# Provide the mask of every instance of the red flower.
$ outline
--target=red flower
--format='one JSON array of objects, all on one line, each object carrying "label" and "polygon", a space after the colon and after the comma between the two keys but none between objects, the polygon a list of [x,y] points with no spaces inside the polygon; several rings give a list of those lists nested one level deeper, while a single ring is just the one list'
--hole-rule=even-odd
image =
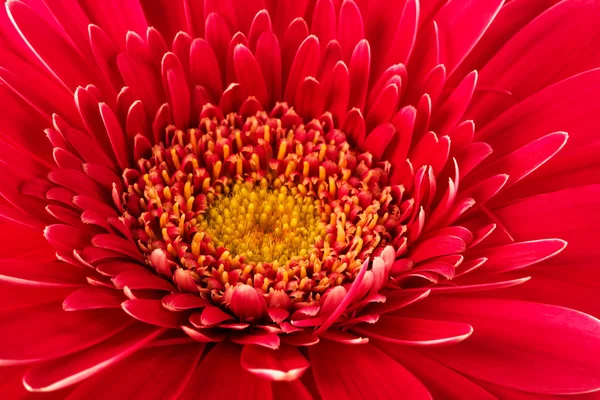
[{"label": "red flower", "polygon": [[597,273],[599,205],[597,118],[600,108],[600,59],[598,48],[600,3],[592,1],[500,0],[446,1],[420,0],[227,0],[59,1],[9,0],[0,20],[0,156],[4,173],[0,184],[3,249],[0,265],[0,392],[3,398],[21,398],[27,392],[54,392],[58,398],[203,398],[442,399],[544,398],[548,395],[582,395],[568,398],[594,398],[600,387],[600,330]]}]

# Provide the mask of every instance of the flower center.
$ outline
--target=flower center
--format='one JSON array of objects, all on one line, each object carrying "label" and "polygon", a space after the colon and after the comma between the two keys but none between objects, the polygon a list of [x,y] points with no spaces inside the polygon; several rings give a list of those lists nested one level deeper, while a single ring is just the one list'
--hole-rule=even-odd
[{"label": "flower center", "polygon": [[[277,189],[272,189],[267,179],[263,178],[257,186],[251,182],[234,184],[222,198],[217,198],[204,214],[197,216],[197,226],[201,232],[205,232],[215,248],[226,248],[229,252],[228,259],[244,259],[248,264],[259,265],[267,262],[275,267],[286,266],[293,260],[299,260],[317,252],[314,246],[316,240],[325,236],[325,224],[321,220],[320,213],[321,203],[311,196],[301,196],[296,187],[290,190],[287,186],[281,186]],[[204,234],[200,233],[197,240],[202,240]]]},{"label": "flower center", "polygon": [[370,154],[353,151],[343,132],[332,128],[330,121],[313,121],[306,125],[293,118],[276,118],[260,112],[246,119],[234,113],[224,118],[202,118],[199,127],[185,131],[170,127],[166,130],[164,140],[137,162],[137,169],[125,171],[124,217],[147,260],[148,265],[160,274],[173,280],[180,290],[209,297],[218,304],[227,303],[227,289],[248,284],[267,297],[272,291],[285,292],[292,303],[313,303],[329,287],[352,282],[366,258],[378,255],[389,244],[399,248],[407,228],[401,224],[406,205],[402,201],[402,188],[387,186],[389,164],[375,162]]}]

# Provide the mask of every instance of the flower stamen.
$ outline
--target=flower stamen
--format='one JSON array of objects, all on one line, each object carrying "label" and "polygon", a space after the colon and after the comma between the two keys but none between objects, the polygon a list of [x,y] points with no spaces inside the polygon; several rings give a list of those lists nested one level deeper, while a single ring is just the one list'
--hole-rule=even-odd
[{"label": "flower stamen", "polygon": [[[229,286],[250,285],[267,296],[273,290],[285,292],[293,303],[311,303],[330,287],[352,282],[366,259],[380,254],[384,247],[401,243],[406,230],[402,223],[402,190],[387,185],[389,164],[375,162],[370,154],[353,150],[342,131],[327,128],[328,124],[319,121],[298,125],[260,113],[245,119],[233,113],[222,120],[203,118],[198,128],[182,131],[170,126],[165,133],[165,141],[153,147],[151,156],[137,161],[138,170],[124,173],[127,189],[124,195],[125,219],[131,227],[140,248],[147,256],[148,264],[161,274],[173,279],[180,289],[210,297],[218,303],[222,301]],[[166,257],[169,266],[155,264]],[[165,256],[153,257],[157,252]]]}]

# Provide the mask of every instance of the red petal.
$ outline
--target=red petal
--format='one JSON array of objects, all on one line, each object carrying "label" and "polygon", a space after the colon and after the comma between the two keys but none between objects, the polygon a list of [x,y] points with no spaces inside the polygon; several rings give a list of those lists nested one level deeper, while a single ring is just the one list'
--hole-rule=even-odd
[{"label": "red petal", "polygon": [[114,289],[99,287],[85,287],[74,292],[67,296],[63,303],[63,309],[66,311],[75,311],[102,308],[121,308],[121,304],[126,298],[122,293]]},{"label": "red petal", "polygon": [[0,263],[0,280],[14,284],[42,287],[74,287],[81,286],[86,284],[85,275],[86,271],[83,268],[60,262],[50,263],[46,263],[12,260],[2,260]]},{"label": "red petal", "polygon": [[213,306],[209,306],[204,308],[200,314],[196,313],[192,314],[190,318],[190,322],[195,325],[200,326],[207,326],[216,325],[226,321],[233,320],[233,317],[223,311],[219,307]]},{"label": "red petal", "polygon": [[[342,398],[360,399],[389,398],[418,400],[425,399],[431,399],[429,392],[412,374],[391,358],[376,348],[368,344],[356,346],[352,345],[344,345],[333,342],[322,342],[322,344],[310,347],[308,351],[313,373],[319,392],[324,400],[330,400]],[[352,365],[352,374],[344,374],[339,372]]]},{"label": "red petal", "polygon": [[367,306],[364,313],[377,313],[382,314],[391,312],[407,306],[417,301],[419,301],[427,297],[431,291],[430,289],[418,289],[413,291],[401,290],[392,291],[386,294],[386,301],[381,304],[374,304]]},{"label": "red petal", "polygon": [[180,61],[186,77],[190,82],[190,53],[191,47],[193,40],[191,36],[186,33],[181,31],[176,36],[173,42],[172,51],[177,57]]},{"label": "red petal", "polygon": [[477,82],[477,71],[473,71],[464,78],[450,96],[435,114],[435,119],[432,124],[432,129],[437,132],[440,136],[449,134],[457,125],[461,120],[472,98]]},{"label": "red petal", "polygon": [[104,103],[100,103],[99,106],[100,114],[104,123],[113,151],[118,161],[120,167],[124,169],[129,166],[129,152],[124,133],[121,126],[112,110]]},{"label": "red petal", "polygon": [[268,332],[257,331],[249,333],[244,332],[237,334],[233,334],[231,337],[231,341],[238,344],[245,345],[252,345],[261,346],[270,349],[277,350],[280,346],[280,339],[278,334]]},{"label": "red petal", "polygon": [[[492,93],[481,96],[474,106],[473,115],[477,115],[477,120],[487,122],[520,99],[524,99],[554,83],[598,66],[600,61],[598,53],[594,52],[597,25],[594,17],[600,10],[599,5],[594,2],[565,2],[550,8],[521,29],[517,28],[515,35],[496,51],[492,50],[492,57],[481,70],[481,85],[509,91],[514,95],[507,99]],[[510,14],[521,17],[540,7],[541,3],[524,4],[525,9],[511,9]],[[533,61],[540,59],[563,60],[559,63],[551,63],[544,67]],[[560,130],[564,130],[571,134],[575,133],[567,127],[559,127],[544,131],[544,133]],[[561,29],[552,29],[560,22]],[[566,98],[553,97],[562,101]],[[583,93],[572,93],[577,96]],[[581,58],[580,54],[588,54]]]},{"label": "red petal", "polygon": [[233,82],[223,93],[220,100],[219,105],[220,110],[225,114],[239,110],[244,100],[243,92],[239,84]]},{"label": "red petal", "polygon": [[471,324],[476,331],[468,340],[456,345],[424,351],[427,355],[462,373],[499,385],[535,393],[558,394],[572,394],[589,392],[600,388],[600,378],[597,373],[600,361],[600,321],[583,313],[555,306],[519,301],[484,299],[440,297],[430,298],[410,308],[411,315],[422,315],[426,313],[432,317]]},{"label": "red petal", "polygon": [[558,191],[546,194],[525,198],[511,203],[494,211],[495,215],[503,222],[508,230],[514,237],[526,239],[541,239],[554,236],[562,239],[569,243],[566,249],[551,261],[555,263],[567,261],[569,265],[590,264],[598,258],[597,233],[600,226],[600,215],[598,211],[598,200],[600,193],[600,185],[591,185]]},{"label": "red petal", "polygon": [[[397,114],[393,118],[391,122],[396,129],[397,133],[392,141],[388,150],[384,155],[392,164],[398,164],[405,161],[410,148],[416,116],[416,109],[411,106],[406,106],[399,110]],[[396,178],[401,169],[398,168],[392,168],[392,181],[397,182]]]},{"label": "red petal", "polygon": [[296,380],[289,382],[284,381],[276,382],[272,382],[272,387],[274,399],[284,398],[287,400],[312,400],[313,398],[307,388],[302,384],[300,380]]},{"label": "red petal", "polygon": [[[152,400],[156,400],[168,398],[177,398],[185,389],[195,367],[200,359],[204,346],[198,344],[186,345],[153,347],[140,350],[115,366],[104,371],[81,384],[69,397],[73,399],[87,399],[91,398],[116,399],[123,396],[137,397]],[[148,380],[152,376],[160,378],[150,384]],[[178,354],[175,358],[173,352]]]},{"label": "red petal", "polygon": [[123,272],[131,270],[139,270],[144,268],[143,266],[131,262],[123,261],[111,261],[99,263],[96,268],[99,273],[106,276],[116,276]]},{"label": "red petal", "polygon": [[568,134],[563,132],[555,132],[547,135],[530,143],[490,164],[474,173],[464,180],[463,184],[467,187],[473,182],[481,181],[485,177],[491,176],[502,172],[510,176],[506,186],[509,186],[519,181],[537,169],[549,160],[566,145]]},{"label": "red petal", "polygon": [[424,384],[431,393],[433,398],[441,398],[451,400],[475,399],[480,400],[497,400],[496,398],[470,380],[451,369],[429,358],[422,354],[417,350],[412,347],[391,345],[383,342],[377,342],[374,344],[387,354],[399,362],[408,369]]},{"label": "red petal", "polygon": [[[350,90],[349,72],[345,64],[340,60],[334,67],[331,76],[330,84],[324,88],[326,96],[326,109],[330,111],[334,119],[337,123],[341,123],[346,115],[348,109],[348,105]],[[360,119],[362,120],[363,130],[367,129],[361,114]],[[356,113],[360,114],[360,110],[356,110]],[[365,132],[360,135],[364,138]]]},{"label": "red petal", "polygon": [[[244,370],[240,364],[240,351],[239,347],[223,341],[212,348],[194,372],[185,391],[180,395],[181,400],[196,400],[200,392],[206,399],[221,399],[272,400],[272,394],[271,387],[268,381],[260,379]],[[232,384],[231,377],[236,376],[236,382]]]},{"label": "red petal", "polygon": [[365,40],[362,40],[356,45],[349,66],[350,88],[349,107],[354,107],[358,108],[362,111],[365,105],[370,71],[371,57],[369,42]]},{"label": "red petal", "polygon": [[399,86],[393,83],[386,86],[374,102],[372,107],[370,108],[366,118],[367,129],[369,130],[378,125],[385,122],[391,121],[392,117],[396,111],[399,97]]},{"label": "red petal", "polygon": [[463,240],[455,236],[440,236],[425,240],[415,245],[409,256],[415,263],[428,259],[440,256],[461,253],[466,250],[466,245]]},{"label": "red petal", "polygon": [[363,147],[366,134],[366,127],[364,119],[360,110],[356,108],[352,108],[346,115],[344,119],[343,130],[348,137],[350,142],[355,144],[358,147]]},{"label": "red petal", "polygon": [[241,285],[235,287],[231,296],[231,301],[229,306],[236,316],[240,318],[243,321],[254,321],[262,318],[266,313],[266,303],[263,297],[257,293],[256,289],[247,285]]},{"label": "red petal", "polygon": [[175,54],[171,53],[166,53],[162,59],[162,64],[163,86],[168,96],[168,100],[173,114],[173,121],[177,127],[183,128],[189,126],[190,118],[191,96],[187,81],[183,67]]},{"label": "red petal", "polygon": [[[224,78],[226,73],[225,68],[227,61],[227,52],[232,36],[227,25],[221,16],[215,13],[210,13],[206,19],[206,29],[205,38],[212,48],[218,62],[217,65],[220,69],[220,74],[221,78]],[[193,58],[189,61],[194,64]]]},{"label": "red petal", "polygon": [[294,346],[285,345],[276,350],[271,350],[261,346],[253,345],[245,345],[241,355],[241,364],[244,369],[265,379],[276,381],[292,381],[298,378],[310,367],[309,363]]},{"label": "red petal", "polygon": [[354,344],[358,345],[365,344],[369,342],[369,337],[364,337],[356,336],[346,331],[338,331],[330,329],[325,332],[321,334],[321,337],[328,340],[344,344]]},{"label": "red petal", "polygon": [[[297,18],[289,24],[289,28],[286,24],[285,34],[282,39],[280,34],[279,36],[281,44],[282,76],[283,77],[282,84],[283,87],[287,82],[290,71],[298,50],[303,41],[308,38],[309,34],[308,26],[303,18]],[[277,25],[278,21],[274,20],[275,24]],[[276,35],[278,33],[276,29],[275,31]]]},{"label": "red petal", "polygon": [[226,79],[228,83],[238,82],[238,78],[236,72],[234,57],[234,51],[237,46],[241,44],[248,47],[248,42],[246,37],[242,32],[237,32],[233,37],[230,42],[228,47],[227,56],[227,63],[226,68],[227,72]]},{"label": "red petal", "polygon": [[305,121],[310,121],[321,116],[324,110],[324,104],[325,100],[322,85],[315,79],[311,77],[306,77],[299,87],[296,96],[295,106],[298,113]]},{"label": "red petal", "polygon": [[426,346],[448,344],[454,344],[462,341],[469,337],[473,332],[473,328],[467,324],[448,322],[417,318],[407,318],[382,315],[378,322],[372,325],[367,325],[363,324],[352,327],[351,330],[357,332],[370,338],[382,340],[388,342],[399,344],[421,346]]},{"label": "red petal", "polygon": [[247,47],[239,43],[234,50],[234,61],[237,78],[244,92],[245,96],[255,96],[258,101],[265,107],[268,105],[268,100],[266,86],[258,63],[254,56]]},{"label": "red petal", "polygon": [[193,309],[206,307],[210,305],[211,303],[205,299],[202,298],[197,295],[184,293],[174,293],[166,296],[162,298],[162,303],[165,308],[171,311],[183,311]]},{"label": "red petal", "polygon": [[396,131],[395,127],[389,123],[384,123],[375,128],[367,137],[365,141],[364,146],[365,150],[373,154],[377,159],[381,158],[389,145],[392,141]]},{"label": "red petal", "polygon": [[336,35],[336,18],[335,9],[332,0],[317,0],[313,10],[311,26],[311,33],[317,36],[322,46],[326,46],[331,40],[335,39]]},{"label": "red petal", "polygon": [[284,98],[286,102],[293,104],[298,88],[307,76],[315,76],[316,74],[320,57],[320,49],[319,42],[316,36],[311,35],[302,42],[294,58],[294,60],[290,70],[285,91]]},{"label": "red petal", "polygon": [[23,383],[29,391],[40,392],[55,391],[77,383],[97,373],[127,357],[160,334],[161,330],[140,324],[128,328],[100,344],[78,353],[56,360],[49,361],[36,365],[27,371],[23,378]]},{"label": "red petal", "polygon": [[340,9],[338,25],[337,36],[343,51],[345,61],[349,62],[353,52],[360,40],[364,39],[364,27],[361,13],[357,6],[353,0],[344,0]]},{"label": "red petal", "polygon": [[398,23],[393,41],[388,51],[387,50],[388,55],[385,64],[388,65],[392,65],[398,63],[406,64],[412,51],[416,39],[417,33],[419,14],[419,2],[414,0],[410,0],[405,3],[401,18]]},{"label": "red petal", "polygon": [[523,284],[531,279],[531,277],[525,277],[509,280],[489,282],[482,282],[470,284],[472,280],[468,281],[463,279],[459,280],[455,280],[456,286],[438,286],[431,289],[432,293],[448,294],[453,293],[462,293],[478,291],[483,291],[507,288]]},{"label": "red petal", "polygon": [[220,342],[224,340],[228,337],[228,333],[222,330],[214,329],[194,329],[184,325],[180,327],[185,333],[195,340],[202,343],[216,342]]},{"label": "red petal", "polygon": [[168,291],[170,292],[175,290],[174,286],[164,279],[155,274],[140,268],[139,269],[131,270],[123,272],[116,276],[112,280],[116,288],[121,289],[127,287],[130,289],[151,289]]},{"label": "red petal", "polygon": [[283,331],[288,334],[281,336],[281,342],[291,345],[295,347],[305,347],[312,346],[320,342],[320,340],[318,336],[298,330],[287,330],[283,327],[288,323],[284,322],[281,325]]},{"label": "red petal", "polygon": [[489,273],[499,273],[511,271],[529,266],[553,257],[564,250],[568,246],[566,241],[558,239],[546,239],[543,240],[515,243],[509,245],[481,250],[471,253],[469,251],[469,257],[475,257],[482,256],[487,258],[486,262],[478,271]]},{"label": "red petal", "polygon": [[248,41],[250,50],[256,53],[256,47],[259,39],[263,33],[271,33],[272,29],[271,22],[269,14],[266,10],[261,10],[255,15],[249,30],[248,37]]},{"label": "red petal", "polygon": [[59,288],[45,287],[19,286],[7,283],[0,282],[0,312],[5,313],[14,310],[21,310],[42,304],[53,302],[60,302],[73,291],[73,288]]},{"label": "red petal", "polygon": [[465,190],[460,191],[460,198],[473,198],[477,204],[483,204],[497,194],[505,185],[508,180],[509,176],[505,174],[498,174],[481,181]]},{"label": "red petal", "polygon": [[[9,365],[34,362],[62,356],[80,351],[105,340],[132,324],[132,320],[121,312],[112,310],[101,310],[74,312],[65,312],[59,303],[50,303],[29,308],[25,310],[15,310],[4,314],[3,335],[0,345],[0,364]],[[39,340],[42,333],[44,340]]]},{"label": "red petal", "polygon": [[115,235],[107,234],[100,234],[95,236],[92,240],[92,244],[96,247],[115,251],[139,261],[144,262],[144,258],[135,244],[127,240],[122,238]]},{"label": "red petal", "polygon": [[255,16],[261,13],[266,13],[266,10],[260,10],[265,7],[264,0],[231,0],[231,6],[236,24],[236,29],[243,32],[248,32]]},{"label": "red petal", "polygon": [[459,176],[461,179],[466,176],[478,165],[491,154],[493,150],[492,147],[485,143],[481,142],[476,142],[471,144],[461,151],[456,157],[460,175]]},{"label": "red petal", "polygon": [[37,55],[67,88],[73,91],[80,85],[102,83],[102,87],[112,94],[112,89],[101,80],[96,79],[95,69],[90,66],[82,57],[65,39],[62,35],[58,32],[43,18],[27,5],[19,1],[11,1],[6,4],[8,13],[18,28],[19,32]]},{"label": "red petal", "polygon": [[[351,303],[355,301],[360,289],[362,281],[367,271],[369,260],[366,260],[361,267],[361,268],[354,281],[350,287],[347,293],[345,293],[342,299],[332,311],[330,315],[324,314],[320,314],[326,319],[314,333],[317,334],[326,330],[343,314]],[[321,311],[323,312],[328,302],[326,301]]]},{"label": "red petal", "polygon": [[589,144],[592,138],[589,126],[595,122],[599,105],[590,99],[595,99],[598,93],[600,69],[594,69],[567,79],[544,89],[529,97],[505,112],[477,132],[476,139],[486,141],[493,147],[494,151],[492,158],[496,159],[510,153],[551,132],[565,131],[569,133],[569,145],[565,148],[572,150]]},{"label": "red petal", "polygon": [[207,88],[211,93],[214,99],[218,99],[221,95],[223,91],[222,80],[218,62],[212,48],[207,41],[201,38],[197,38],[192,43],[190,51],[190,72],[193,83]]},{"label": "red petal", "polygon": [[503,4],[501,0],[480,0],[467,3],[461,2],[447,3],[434,18],[439,25],[440,38],[443,40],[440,47],[440,60],[447,66],[449,76],[474,46],[494,19]]},{"label": "red petal", "polygon": [[134,318],[143,322],[154,325],[170,328],[177,328],[184,324],[187,316],[184,313],[165,310],[159,300],[145,299],[135,299],[133,300],[127,300],[122,303],[122,308],[130,315]]},{"label": "red petal", "polygon": [[136,99],[141,101],[148,107],[147,111],[150,115],[154,115],[164,101],[165,97],[163,93],[162,86],[158,76],[145,61],[140,60],[128,53],[121,53],[117,58],[117,63],[121,74],[125,83],[132,91]]},{"label": "red petal", "polygon": [[282,84],[282,76],[281,53],[278,40],[276,36],[269,31],[261,35],[256,46],[255,57],[261,69],[267,91],[269,101],[268,105],[271,106],[281,98]]},{"label": "red petal", "polygon": [[55,247],[59,251],[70,253],[75,249],[83,249],[89,244],[90,234],[74,227],[67,225],[60,225],[51,225],[46,227],[44,231],[44,235],[50,244]]}]

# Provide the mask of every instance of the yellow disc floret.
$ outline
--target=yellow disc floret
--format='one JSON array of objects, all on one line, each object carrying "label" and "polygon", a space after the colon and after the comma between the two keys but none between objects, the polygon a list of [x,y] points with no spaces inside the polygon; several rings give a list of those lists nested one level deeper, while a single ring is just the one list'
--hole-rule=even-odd
[{"label": "yellow disc floret", "polygon": [[229,194],[217,199],[208,208],[206,213],[197,217],[199,230],[206,232],[215,247],[225,247],[233,257],[238,256],[246,262],[254,264],[266,262],[284,266],[291,260],[308,256],[316,240],[320,239],[324,233],[325,224],[321,221],[319,212],[320,202],[309,196],[304,196],[300,193],[292,194],[288,187],[282,186],[278,189],[270,189],[268,181],[264,179],[257,185],[251,182],[237,183],[232,186]]}]

